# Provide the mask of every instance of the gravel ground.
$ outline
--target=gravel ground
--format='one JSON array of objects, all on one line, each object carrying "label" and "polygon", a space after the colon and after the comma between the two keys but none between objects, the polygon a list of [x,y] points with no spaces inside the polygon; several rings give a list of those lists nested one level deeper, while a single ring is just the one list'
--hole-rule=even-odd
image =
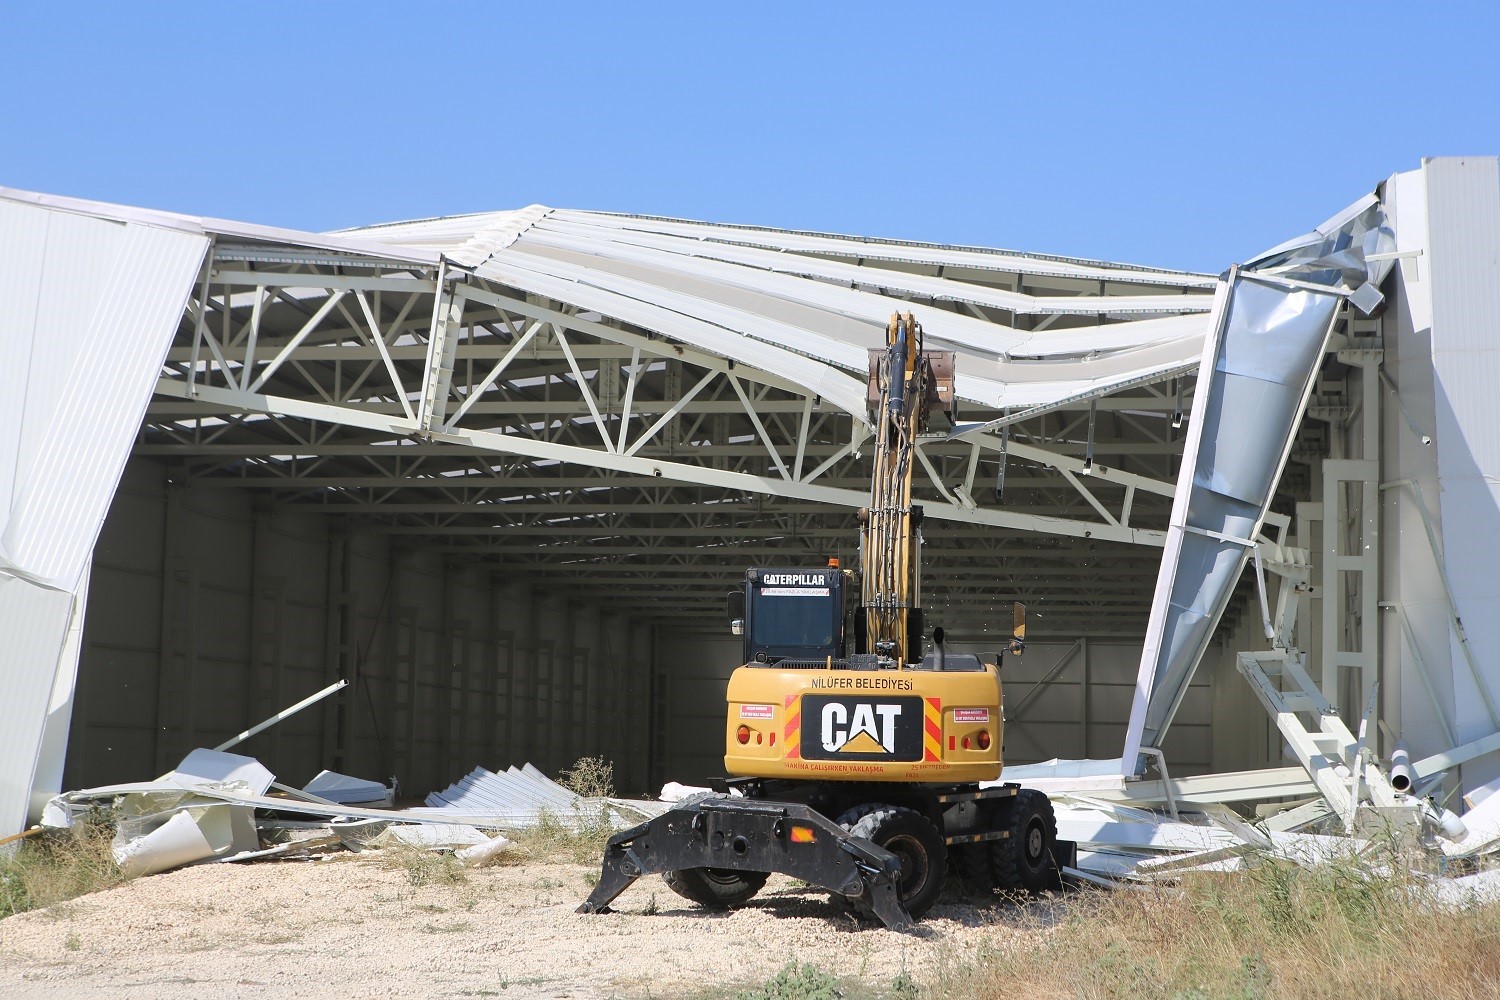
[{"label": "gravel ground", "polygon": [[629,998],[731,993],[735,987],[762,982],[790,960],[809,961],[834,974],[886,985],[904,968],[921,984],[930,985],[943,965],[968,960],[980,946],[1027,947],[1043,932],[1049,904],[1026,907],[939,904],[914,936],[854,925],[815,893],[777,876],[748,907],[727,914],[709,913],[677,897],[656,877],[642,879],[615,902],[616,913],[593,917],[574,914],[598,869],[581,865],[532,863],[474,870],[462,884],[414,884],[406,871],[387,867],[369,854],[317,861],[201,866],[143,879],[109,891],[0,921],[0,997],[378,997]]}]

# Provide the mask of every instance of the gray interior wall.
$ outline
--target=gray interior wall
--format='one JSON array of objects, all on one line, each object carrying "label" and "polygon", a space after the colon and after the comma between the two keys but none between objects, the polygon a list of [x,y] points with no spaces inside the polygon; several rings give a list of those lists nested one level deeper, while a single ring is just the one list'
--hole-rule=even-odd
[{"label": "gray interior wall", "polygon": [[530,760],[552,775],[587,753],[613,759],[619,788],[647,788],[653,633],[644,625],[540,588],[494,564],[447,564],[441,555],[391,546],[389,536],[350,529],[341,519],[299,509],[258,505],[249,490],[175,487],[160,464],[137,459],[129,465],[96,549],[65,786],[80,787],[156,776],[196,746],[212,746],[337,679],[351,678],[349,689],[247,741],[239,750],[260,758],[284,781],[301,784],[323,767],[375,778],[398,777],[404,794],[419,795],[445,786],[479,764],[492,769]]},{"label": "gray interior wall", "polygon": [[[1247,680],[1239,673],[1236,662],[1238,652],[1267,649],[1271,644],[1265,639],[1257,604],[1230,627],[1221,629],[1198,671],[1198,676],[1208,678],[1211,685],[1211,772],[1246,770],[1285,765],[1294,762],[1283,759],[1283,740],[1273,721],[1259,701]],[[1302,631],[1317,633],[1316,627]]]},{"label": "gray interior wall", "polygon": [[[1022,658],[1005,657],[1002,670],[1007,715],[1005,759],[1017,765],[1055,758],[1118,757],[1123,745],[1141,652],[1141,644],[1085,639],[1077,643],[1052,641],[1031,643]],[[741,655],[740,639],[730,636],[725,632],[676,630],[660,634],[657,645],[658,669],[666,678],[667,743],[661,772],[665,778],[695,785],[723,775],[725,689]],[[1193,682],[1163,747],[1173,775],[1204,774],[1211,764],[1212,682],[1209,672],[1202,670]],[[949,643],[954,651],[981,651],[995,648],[981,644]],[[1071,658],[1043,687],[1036,687],[1066,655]]]}]

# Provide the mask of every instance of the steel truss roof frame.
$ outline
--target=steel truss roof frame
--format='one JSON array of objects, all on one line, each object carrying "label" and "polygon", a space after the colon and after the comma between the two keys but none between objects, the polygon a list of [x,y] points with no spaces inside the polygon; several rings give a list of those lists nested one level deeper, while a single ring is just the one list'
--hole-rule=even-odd
[{"label": "steel truss roof frame", "polygon": [[[1059,257],[543,208],[379,226],[326,236],[17,192],[0,196],[49,209],[207,235],[212,247],[161,371],[135,454],[165,460],[177,481],[263,491],[271,500],[345,517],[352,526],[576,585],[579,566],[605,578],[695,568],[653,600],[647,586],[624,594],[639,613],[673,620],[712,613],[692,588],[719,584],[749,557],[814,559],[852,545],[852,510],[865,502],[864,355],[893,308],[918,308],[930,332],[962,353],[959,390],[966,423],[922,442],[919,495],[928,513],[929,561],[951,578],[952,614],[980,621],[985,595],[1027,586],[1055,606],[1058,632],[1103,627],[1116,614],[1137,619],[1145,611],[1181,447],[1180,414],[1192,402],[1192,376],[1211,304],[1212,276]],[[1056,562],[1101,570],[1095,579],[1067,588],[1044,572]]]},{"label": "steel truss roof frame", "polygon": [[[819,558],[853,544],[851,510],[863,504],[864,385],[846,370],[786,346],[697,327],[690,343],[605,312],[502,283],[493,264],[514,241],[516,225],[479,255],[454,248],[439,262],[330,260],[327,249],[218,244],[167,359],[136,453],[168,459],[185,481],[265,490],[278,500],[345,515],[370,529],[517,567],[542,580],[556,579],[552,566],[668,568],[679,557],[702,565],[703,573],[685,586],[621,592],[647,615],[712,614],[691,589],[732,575],[751,552]],[[1190,378],[1172,386],[1175,363],[1157,379],[1138,377],[1115,395],[1075,391],[1047,414],[998,415],[961,436],[936,434],[921,444],[922,498],[930,519],[928,557],[941,567],[946,554],[985,538],[1003,542],[1008,557],[1063,546],[1076,566],[1102,545],[1140,573],[1103,577],[1085,595],[1097,613],[1116,605],[1133,620],[1145,612],[1153,556],[1130,550],[1160,545],[1181,438],[1172,418],[1191,402]],[[1069,296],[1032,294],[1045,279],[1032,274],[1026,292],[990,298],[1017,307],[1012,323],[1034,313],[1074,323],[1083,310],[1103,325],[1102,300],[1081,311]],[[955,567],[953,613],[976,618],[970,595]],[[1196,277],[1179,294],[1201,307]],[[1105,623],[1081,607],[1075,623]],[[1013,579],[1026,579],[1012,557]]]}]

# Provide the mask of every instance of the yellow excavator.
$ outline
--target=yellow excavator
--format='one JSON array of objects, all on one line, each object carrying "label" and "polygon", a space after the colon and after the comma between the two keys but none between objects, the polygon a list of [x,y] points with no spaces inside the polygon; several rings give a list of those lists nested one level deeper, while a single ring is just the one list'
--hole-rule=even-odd
[{"label": "yellow excavator", "polygon": [[[895,929],[908,929],[936,902],[949,870],[956,868],[967,889],[1037,893],[1060,884],[1061,869],[1074,863],[1077,845],[1057,840],[1054,812],[1044,793],[997,782],[1002,770],[1003,728],[1000,655],[950,652],[938,627],[926,652],[920,598],[921,510],[911,499],[915,445],[932,412],[954,411],[954,353],[923,348],[921,327],[909,312],[891,317],[884,348],[871,349],[868,402],[876,438],[870,504],[860,511],[860,558],[857,573],[839,566],[752,568],[729,602],[730,630],[742,637],[744,654],[727,687],[725,779],[714,793],[697,793],[654,819],[609,839],[598,884],[579,912],[600,913],[639,876],[659,873],[678,894],[710,908],[737,907],[752,898],[776,871],[823,888],[840,904]],[[1014,656],[1025,648],[1025,611],[1017,604],[1008,651]]]}]

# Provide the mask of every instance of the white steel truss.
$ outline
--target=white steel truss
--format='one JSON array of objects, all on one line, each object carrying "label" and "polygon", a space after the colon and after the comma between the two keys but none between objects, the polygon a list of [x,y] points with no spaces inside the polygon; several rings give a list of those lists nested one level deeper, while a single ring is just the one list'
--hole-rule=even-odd
[{"label": "white steel truss", "polygon": [[[853,556],[853,511],[865,503],[864,445],[869,434],[860,407],[838,407],[792,378],[668,338],[627,321],[506,286],[452,264],[363,259],[220,241],[215,247],[162,372],[136,454],[165,461],[183,481],[267,491],[279,502],[313,505],[376,531],[521,569],[541,580],[602,589],[665,618],[704,616],[748,562]],[[1088,621],[1095,635],[1138,628],[1171,495],[1182,387],[1165,379],[1020,419],[977,413],[986,426],[922,440],[917,491],[929,517],[929,565],[944,579],[931,592],[951,616],[976,619],[1024,592],[1051,612],[1057,630]]]}]

